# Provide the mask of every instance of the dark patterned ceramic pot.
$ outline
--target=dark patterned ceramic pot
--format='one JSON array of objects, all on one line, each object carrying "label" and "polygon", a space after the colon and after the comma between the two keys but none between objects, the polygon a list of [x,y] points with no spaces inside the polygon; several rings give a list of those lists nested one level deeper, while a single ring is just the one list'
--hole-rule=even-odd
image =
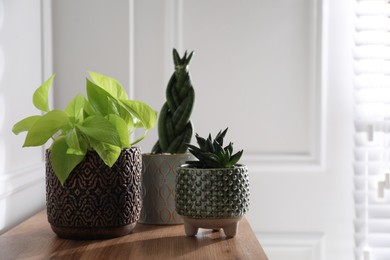
[{"label": "dark patterned ceramic pot", "polygon": [[239,221],[247,212],[249,208],[249,198],[250,194],[249,187],[248,168],[242,164],[232,168],[202,169],[196,168],[192,168],[187,165],[182,165],[177,169],[176,192],[176,212],[183,217],[185,231],[188,236],[193,236],[197,234],[198,228],[223,229],[227,237],[232,237],[236,235]]},{"label": "dark patterned ceramic pot", "polygon": [[175,195],[176,173],[176,168],[189,160],[193,160],[194,158],[192,154],[187,153],[183,154],[143,154],[142,157],[143,166],[142,171],[142,195],[143,205],[140,218],[139,223],[148,224],[168,225],[173,224],[182,224],[183,222],[182,218],[176,213],[175,206]]},{"label": "dark patterned ceramic pot", "polygon": [[142,204],[141,193],[141,180],[142,162],[141,151],[138,147],[137,148],[123,149],[116,163],[110,168],[102,161],[96,152],[92,151],[88,152],[84,159],[71,173],[69,177],[62,186],[53,171],[50,160],[50,150],[46,150],[46,189],[47,211],[48,220],[53,230],[59,237],[73,239],[102,239],[116,237],[128,234],[133,230],[139,218]]}]

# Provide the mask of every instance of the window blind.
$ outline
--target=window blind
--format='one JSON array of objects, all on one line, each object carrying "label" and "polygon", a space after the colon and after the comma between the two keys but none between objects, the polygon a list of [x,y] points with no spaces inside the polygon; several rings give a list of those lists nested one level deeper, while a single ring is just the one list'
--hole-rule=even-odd
[{"label": "window blind", "polygon": [[355,207],[356,214],[355,225],[355,258],[359,260],[390,260],[390,254],[390,17],[390,5],[388,0],[356,0],[356,7],[354,59],[355,127],[354,167]]}]

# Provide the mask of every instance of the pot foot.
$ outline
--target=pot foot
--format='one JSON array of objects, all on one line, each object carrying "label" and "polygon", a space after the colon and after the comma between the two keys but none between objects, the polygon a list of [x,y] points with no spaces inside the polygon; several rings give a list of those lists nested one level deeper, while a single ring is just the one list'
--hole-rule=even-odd
[{"label": "pot foot", "polygon": [[198,232],[198,228],[186,222],[184,222],[184,226],[186,235],[189,236],[195,236]]},{"label": "pot foot", "polygon": [[235,236],[237,234],[238,228],[238,222],[235,222],[223,228],[225,234],[227,238],[231,238]]},{"label": "pot foot", "polygon": [[195,236],[198,232],[198,228],[210,229],[214,232],[218,232],[222,228],[227,238],[231,238],[235,236],[238,232],[238,226],[240,219],[241,221],[242,216],[235,217],[231,218],[211,219],[204,218],[202,219],[198,219],[186,216],[182,216],[184,223],[185,232],[187,236]]}]

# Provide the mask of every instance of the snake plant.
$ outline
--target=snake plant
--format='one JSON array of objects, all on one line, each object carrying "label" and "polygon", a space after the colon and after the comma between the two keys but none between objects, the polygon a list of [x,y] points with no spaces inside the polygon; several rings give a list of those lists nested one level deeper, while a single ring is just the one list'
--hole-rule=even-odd
[{"label": "snake plant", "polygon": [[161,108],[158,121],[158,140],[152,149],[152,154],[161,153],[170,153],[175,154],[187,152],[187,143],[190,143],[193,132],[193,128],[190,119],[194,103],[195,96],[188,68],[190,62],[194,52],[189,53],[185,52],[182,58],[180,57],[176,49],[173,49],[173,59],[175,67],[175,70],[168,83],[166,90],[166,101]]}]

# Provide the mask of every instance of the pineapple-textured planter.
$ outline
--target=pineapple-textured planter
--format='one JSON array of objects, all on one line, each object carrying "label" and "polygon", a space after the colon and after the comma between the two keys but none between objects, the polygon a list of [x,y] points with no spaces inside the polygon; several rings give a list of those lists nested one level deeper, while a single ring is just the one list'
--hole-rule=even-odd
[{"label": "pineapple-textured planter", "polygon": [[148,224],[157,224],[161,225],[174,224],[182,224],[183,222],[182,218],[176,213],[175,206],[175,194],[176,172],[176,168],[194,157],[189,153],[185,153],[183,154],[143,154],[142,157],[143,164],[142,173],[142,196],[143,204],[139,221],[139,223]]},{"label": "pineapple-textured planter", "polygon": [[237,234],[239,220],[246,214],[249,208],[249,183],[247,166],[239,165],[229,168],[214,168],[208,169],[194,168],[187,165],[182,165],[177,170],[176,197],[176,210],[183,218],[185,230],[187,236],[193,236],[197,234],[198,228],[223,229],[227,237],[233,237]]},{"label": "pineapple-textured planter", "polygon": [[83,160],[71,173],[68,178],[62,186],[52,168],[50,157],[50,149],[46,153],[46,188],[47,210],[48,220],[54,232],[60,237],[74,239],[100,239],[116,237],[128,234],[133,230],[140,215],[141,207],[141,176],[142,160],[140,148],[134,148],[123,149],[116,163],[110,168],[105,164],[96,152],[92,151],[88,152]]}]

